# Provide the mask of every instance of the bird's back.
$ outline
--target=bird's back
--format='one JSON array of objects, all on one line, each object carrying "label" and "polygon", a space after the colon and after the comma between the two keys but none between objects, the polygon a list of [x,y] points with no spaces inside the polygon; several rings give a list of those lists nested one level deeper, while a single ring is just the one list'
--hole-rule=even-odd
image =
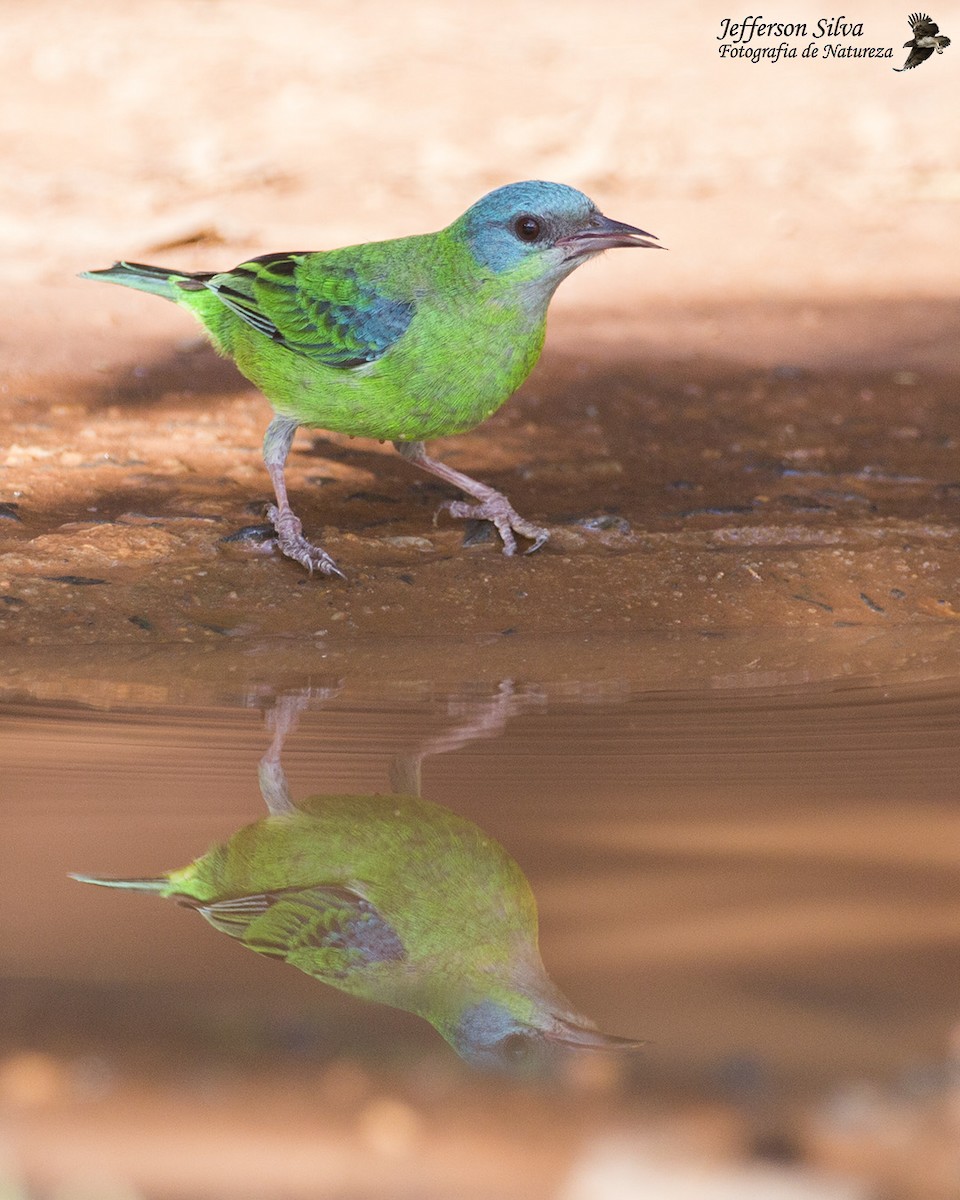
[{"label": "bird's back", "polygon": [[258,893],[313,887],[346,887],[369,901],[391,922],[402,939],[411,936],[426,949],[441,932],[437,918],[453,914],[482,937],[484,929],[506,922],[524,928],[536,925],[535,904],[526,879],[514,861],[478,827],[442,807],[412,796],[322,796],[299,801],[296,812],[271,816],[242,829],[186,869],[170,874],[168,892],[205,902]]},{"label": "bird's back", "polygon": [[[175,298],[201,321],[219,350],[234,359],[242,373],[264,393],[276,411],[303,424],[359,436],[398,441],[425,440],[468,430],[497,410],[533,369],[542,347],[549,294],[540,299],[481,268],[465,246],[447,231],[302,255],[264,256],[181,289]],[[284,258],[297,260],[295,271],[279,280],[264,264]]]}]

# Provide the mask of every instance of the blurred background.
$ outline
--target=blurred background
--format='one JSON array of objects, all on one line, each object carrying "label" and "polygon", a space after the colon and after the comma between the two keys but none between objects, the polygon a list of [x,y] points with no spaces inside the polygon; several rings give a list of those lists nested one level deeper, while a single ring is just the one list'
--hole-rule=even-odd
[{"label": "blurred background", "polygon": [[[0,245],[3,255],[0,486],[0,1176],[2,1200],[178,1200],[439,1197],[947,1200],[960,1194],[956,732],[960,704],[957,426],[960,127],[954,118],[960,22],[956,4],[930,14],[957,44],[903,75],[907,10],[873,0],[848,16],[864,33],[820,40],[893,49],[893,58],[720,59],[721,21],[746,16],[706,0],[658,8],[617,0],[468,4],[227,0],[0,2]],[[259,512],[268,487],[258,450],[269,408],[171,306],[73,278],[121,257],[206,270],[270,250],[323,248],[443,227],[488,189],[519,178],[554,178],[587,191],[607,214],[657,233],[669,254],[605,256],[559,290],[542,365],[517,397],[485,426],[439,446],[442,456],[506,488],[520,510],[558,529],[548,550],[515,564],[431,518],[437,502],[384,447],[317,434],[290,457],[291,489],[351,579],[341,588],[219,542]],[[650,1041],[631,1059],[579,1056],[542,1081],[478,1076],[414,1017],[357,1002],[242,948],[169,902],[81,889],[65,873],[146,874],[185,863],[262,814],[256,765],[269,740],[263,717],[290,690],[310,701],[284,757],[295,795],[386,792],[391,758],[493,712],[485,734],[425,763],[424,794],[476,823],[519,861],[541,905],[543,958],[554,981],[604,1029]],[[799,0],[763,19],[816,23],[832,15]]]},{"label": "blurred background", "polygon": [[[949,114],[956,68],[946,52],[898,78],[899,48],[910,35],[905,11],[873,0],[846,19],[863,23],[863,36],[820,40],[896,48],[893,59],[783,59],[775,64],[719,58],[721,21],[739,15],[710,0],[675,4],[667,14],[616,0],[601,0],[587,12],[571,4],[391,5],[365,0],[348,6],[225,0],[166,0],[153,4],[40,0],[28,7],[6,4],[3,46],[3,241],[7,279],[18,288],[12,315],[36,329],[35,358],[21,345],[17,359],[83,368],[64,335],[90,331],[91,316],[126,328],[96,331],[102,359],[135,330],[138,343],[184,327],[164,306],[142,307],[143,322],[128,321],[130,296],[102,296],[68,274],[113,258],[177,250],[184,266],[215,264],[251,249],[333,246],[439,228],[490,188],[515,179],[543,177],[568,182],[590,193],[606,211],[654,230],[672,252],[635,259],[613,255],[569,281],[557,299],[558,309],[581,308],[586,300],[646,309],[647,320],[628,325],[642,339],[663,320],[662,305],[790,298],[893,300],[951,297],[955,289],[959,133]],[[828,13],[802,0],[768,18],[815,24]],[[726,352],[757,352],[755,335],[725,332]],[[848,362],[865,330],[841,331]],[[699,349],[695,325],[677,354]]]}]

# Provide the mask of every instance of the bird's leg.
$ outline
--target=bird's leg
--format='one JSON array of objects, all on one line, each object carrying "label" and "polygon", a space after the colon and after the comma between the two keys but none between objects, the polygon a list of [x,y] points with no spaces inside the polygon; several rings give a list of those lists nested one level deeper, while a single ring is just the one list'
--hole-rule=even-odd
[{"label": "bird's leg", "polygon": [[515,532],[531,540],[533,544],[525,553],[533,553],[549,539],[549,530],[535,525],[520,516],[502,493],[428,456],[422,441],[394,442],[395,448],[407,461],[451,484],[479,502],[475,504],[463,501],[447,501],[442,505],[453,517],[488,520],[493,523],[502,538],[504,555],[513,555],[516,550]]},{"label": "bird's leg", "polygon": [[330,688],[307,687],[277,694],[273,708],[265,712],[264,717],[266,728],[272,735],[271,744],[261,758],[258,767],[258,777],[262,796],[271,815],[278,815],[296,811],[296,806],[291,797],[287,780],[282,763],[282,756],[286,740],[297,728],[301,716],[313,700],[326,701],[335,698],[342,688],[342,682]]},{"label": "bird's leg", "polygon": [[422,761],[429,757],[458,750],[468,744],[481,739],[498,737],[503,734],[510,719],[535,705],[543,706],[544,694],[531,688],[516,693],[512,679],[502,680],[494,697],[481,701],[449,706],[449,714],[460,716],[461,722],[445,732],[419,741],[413,750],[396,755],[390,767],[391,786],[396,794],[420,796]]},{"label": "bird's leg", "polygon": [[280,550],[312,572],[317,570],[326,575],[335,575],[346,578],[327,552],[309,542],[303,535],[301,522],[291,509],[287,495],[284,472],[285,464],[299,421],[278,415],[271,422],[264,437],[263,456],[276,495],[277,505],[269,507],[266,515],[276,531]]},{"label": "bird's leg", "polygon": [[428,757],[458,750],[479,739],[496,738],[503,734],[509,720],[534,706],[543,706],[545,698],[541,692],[531,688],[516,692],[512,679],[501,680],[496,694],[491,698],[477,702],[471,701],[461,705],[449,704],[449,713],[461,717],[460,723],[440,734],[420,740],[413,750],[398,754],[390,765],[390,782],[395,794],[421,796],[422,763]]},{"label": "bird's leg", "polygon": [[270,813],[276,815],[295,811],[281,759],[283,749],[286,738],[297,726],[300,715],[309,703],[311,693],[308,689],[298,693],[283,693],[277,697],[275,707],[266,714],[266,724],[273,734],[271,745],[261,758],[258,768],[258,777],[262,796]]}]

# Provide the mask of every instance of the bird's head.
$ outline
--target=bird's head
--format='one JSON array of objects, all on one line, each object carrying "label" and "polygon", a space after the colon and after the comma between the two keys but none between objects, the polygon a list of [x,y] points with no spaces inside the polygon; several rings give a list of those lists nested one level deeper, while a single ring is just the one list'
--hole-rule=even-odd
[{"label": "bird's head", "polygon": [[455,1024],[440,1030],[460,1056],[468,1063],[479,1068],[516,1074],[535,1075],[548,1069],[558,1052],[566,1048],[585,1048],[597,1050],[632,1050],[642,1046],[643,1042],[601,1033],[588,1020],[568,1011],[539,1005],[520,993],[496,999],[487,998],[464,1008]]},{"label": "bird's head", "polygon": [[463,238],[476,261],[495,274],[559,281],[591,256],[606,249],[621,247],[658,248],[654,236],[636,227],[607,218],[586,195],[566,185],[541,181],[528,181],[507,185],[489,193],[471,207],[451,228],[451,232]]}]

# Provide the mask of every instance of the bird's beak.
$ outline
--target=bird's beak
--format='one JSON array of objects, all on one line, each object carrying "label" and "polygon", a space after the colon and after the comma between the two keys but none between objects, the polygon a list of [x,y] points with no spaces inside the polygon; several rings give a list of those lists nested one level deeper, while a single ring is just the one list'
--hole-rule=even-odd
[{"label": "bird's beak", "polygon": [[557,239],[555,244],[570,250],[574,256],[599,252],[607,249],[620,247],[665,248],[658,245],[656,236],[636,227],[610,219],[598,213],[591,219],[590,223],[573,234]]},{"label": "bird's beak", "polygon": [[606,1034],[589,1025],[579,1023],[557,1016],[554,1029],[545,1031],[545,1036],[548,1041],[559,1045],[610,1051],[630,1051],[639,1049],[646,1044],[644,1041]]}]

